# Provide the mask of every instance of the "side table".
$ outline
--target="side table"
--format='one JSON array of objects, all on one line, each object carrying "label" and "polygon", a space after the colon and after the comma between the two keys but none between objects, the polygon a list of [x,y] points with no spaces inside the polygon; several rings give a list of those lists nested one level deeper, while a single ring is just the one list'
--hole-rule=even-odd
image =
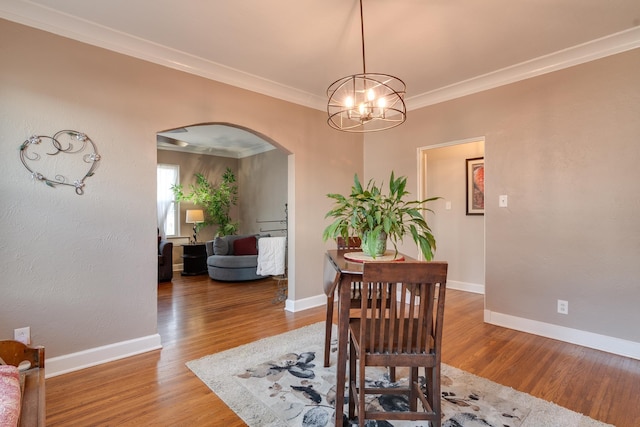
[{"label": "side table", "polygon": [[183,251],[183,268],[182,275],[198,275],[207,273],[207,266],[206,262],[207,258],[206,247],[205,243],[194,243],[196,244],[182,245]]}]

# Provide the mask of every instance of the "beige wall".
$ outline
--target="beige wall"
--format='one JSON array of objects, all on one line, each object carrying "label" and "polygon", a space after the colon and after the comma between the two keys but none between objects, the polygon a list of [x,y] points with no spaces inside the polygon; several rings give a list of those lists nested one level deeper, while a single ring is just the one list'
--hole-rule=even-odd
[{"label": "beige wall", "polygon": [[[2,196],[0,264],[4,291],[0,300],[0,337],[11,337],[14,328],[31,325],[34,341],[47,347],[48,358],[67,355],[146,337],[157,337],[157,270],[154,250],[156,238],[156,132],[190,123],[227,122],[255,130],[294,154],[288,189],[291,208],[289,240],[294,259],[305,260],[304,268],[290,270],[290,286],[297,287],[288,294],[294,306],[307,298],[321,294],[322,260],[326,245],[321,239],[325,212],[330,208],[325,193],[348,190],[354,170],[362,172],[362,138],[337,132],[327,127],[325,113],[200,78],[12,23],[0,19],[0,161],[4,171],[0,186]],[[86,132],[95,142],[103,159],[94,177],[88,180],[85,195],[79,197],[69,188],[53,189],[32,180],[18,159],[18,147],[31,134],[50,134],[68,128]]]},{"label": "beige wall", "polygon": [[[239,200],[240,212],[240,228],[243,233],[258,233],[264,230],[286,229],[286,223],[274,222],[265,223],[257,221],[269,221],[285,219],[285,204],[287,204],[288,178],[288,154],[279,149],[269,151],[239,160],[239,171],[238,175],[240,196]],[[268,231],[272,236],[286,236],[285,231]]]},{"label": "beige wall", "polygon": [[[485,136],[486,196],[486,308],[489,316],[523,320],[536,327],[545,324],[557,325],[563,339],[571,340],[577,335],[587,340],[597,340],[601,336],[627,340],[620,348],[629,343],[640,343],[640,312],[637,307],[639,298],[640,255],[640,176],[637,167],[640,157],[640,48],[628,52],[463,98],[410,112],[406,124],[385,133],[368,135],[365,140],[365,176],[385,179],[390,169],[409,175],[409,188],[417,187],[416,148],[481,136]],[[556,314],[557,299],[569,300],[569,315]],[[509,208],[498,208],[498,197],[501,193],[509,196]],[[637,345],[628,351],[640,357]],[[441,242],[449,238],[446,234],[435,237]]]}]

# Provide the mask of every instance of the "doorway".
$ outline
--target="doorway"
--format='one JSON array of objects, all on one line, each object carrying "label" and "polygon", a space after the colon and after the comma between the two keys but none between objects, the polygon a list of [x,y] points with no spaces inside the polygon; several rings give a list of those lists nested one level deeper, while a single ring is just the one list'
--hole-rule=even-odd
[{"label": "doorway", "polygon": [[484,215],[468,215],[466,201],[467,196],[466,167],[466,159],[484,157],[484,136],[418,148],[418,170],[419,184],[418,193],[421,199],[437,196],[442,197],[428,206],[434,213],[427,212],[427,219],[437,240],[436,259],[449,261],[448,287],[461,290],[484,294],[485,288],[485,266]]},{"label": "doorway", "polygon": [[[195,184],[195,174],[201,174],[215,186],[227,168],[231,169],[235,176],[238,189],[238,202],[231,210],[231,217],[240,224],[236,234],[257,234],[262,232],[264,227],[263,220],[286,219],[290,185],[289,162],[290,153],[269,138],[253,130],[227,123],[200,123],[162,131],[157,133],[157,163],[178,165],[179,169],[179,182],[187,193],[191,184]],[[174,239],[174,271],[182,269],[179,263],[182,258],[181,245],[188,243],[191,226],[185,222],[185,210],[194,208],[193,203],[181,202],[179,208],[179,233]],[[205,227],[198,232],[198,240],[202,242],[214,239],[216,227]],[[286,224],[277,223],[279,230],[269,232],[273,236],[287,236]]]}]

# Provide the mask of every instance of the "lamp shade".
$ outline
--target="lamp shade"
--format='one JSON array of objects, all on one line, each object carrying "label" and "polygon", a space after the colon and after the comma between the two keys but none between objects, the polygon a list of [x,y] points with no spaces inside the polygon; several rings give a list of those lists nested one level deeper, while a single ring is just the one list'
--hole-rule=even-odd
[{"label": "lamp shade", "polygon": [[192,223],[194,224],[204,222],[204,215],[203,210],[186,210],[186,216],[185,223]]}]

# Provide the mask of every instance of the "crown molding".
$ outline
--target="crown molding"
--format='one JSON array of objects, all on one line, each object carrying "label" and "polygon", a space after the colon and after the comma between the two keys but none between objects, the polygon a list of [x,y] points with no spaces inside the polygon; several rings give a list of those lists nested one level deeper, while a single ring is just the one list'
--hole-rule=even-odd
[{"label": "crown molding", "polygon": [[405,100],[408,110],[413,110],[480,92],[497,87],[531,78],[627,51],[640,47],[640,25],[627,30],[540,57],[460,82],[409,98]]},{"label": "crown molding", "polygon": [[0,17],[12,21],[75,40],[181,71],[297,104],[320,110],[326,110],[326,99],[300,90],[211,61],[151,42],[101,25],[23,0],[0,0]]},{"label": "crown molding", "polygon": [[[318,110],[326,111],[326,98],[316,95],[207,60],[136,37],[24,0],[0,0],[0,17],[62,36],[171,68]],[[630,29],[483,75],[407,98],[405,102],[409,111],[556,71],[640,47],[640,25]]]}]

